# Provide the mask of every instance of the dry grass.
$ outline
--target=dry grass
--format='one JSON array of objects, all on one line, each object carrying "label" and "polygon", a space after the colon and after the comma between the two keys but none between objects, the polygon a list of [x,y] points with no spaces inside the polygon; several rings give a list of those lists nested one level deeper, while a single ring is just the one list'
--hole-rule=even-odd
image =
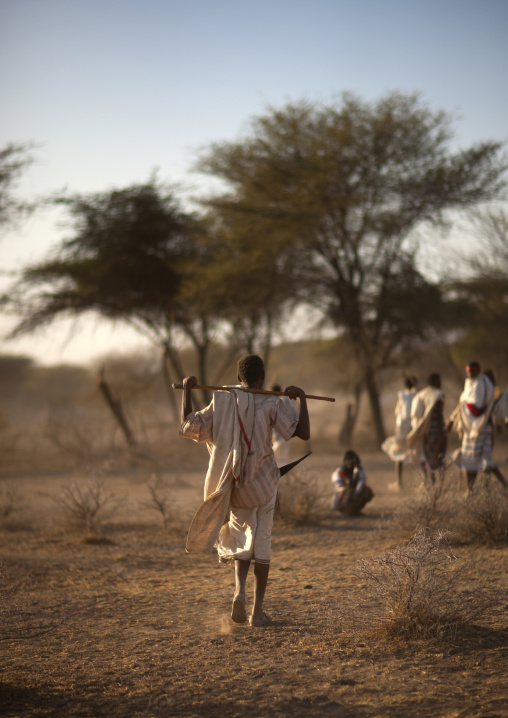
[{"label": "dry grass", "polygon": [[323,521],[330,511],[327,505],[327,497],[321,488],[317,474],[306,468],[295,468],[281,479],[279,486],[278,498],[281,520],[287,523],[295,525],[302,524],[318,524]]},{"label": "dry grass", "polygon": [[15,524],[17,516],[23,505],[23,500],[20,494],[17,490],[13,482],[10,482],[5,485],[0,487],[0,529],[5,530],[10,528]]},{"label": "dry grass", "polygon": [[169,479],[162,476],[158,473],[154,473],[146,483],[146,487],[149,494],[149,501],[141,501],[141,505],[147,508],[151,511],[159,514],[161,519],[163,528],[167,531],[176,531],[182,534],[183,528],[180,511],[175,500],[175,489],[181,477],[179,476]]},{"label": "dry grass", "polygon": [[63,509],[70,527],[86,531],[86,538],[90,541],[99,537],[102,532],[105,522],[113,517],[123,503],[123,499],[118,497],[113,493],[106,490],[103,480],[95,479],[82,484],[74,483],[64,488],[61,496],[56,499],[57,504]]},{"label": "dry grass", "polygon": [[447,541],[449,534],[444,531],[431,532],[419,526],[409,541],[392,549],[379,557],[358,560],[356,575],[361,584],[365,597],[356,608],[339,606],[336,613],[340,632],[357,640],[368,640],[374,638],[383,638],[389,640],[393,638],[416,639],[441,638],[474,623],[499,604],[500,599],[495,592],[489,593],[476,588],[474,592],[462,589],[465,579],[464,572],[457,570],[458,557],[453,553]]},{"label": "dry grass", "polygon": [[397,538],[407,538],[419,525],[434,530],[445,530],[449,532],[450,542],[454,544],[503,545],[508,544],[508,492],[499,486],[493,476],[481,475],[477,478],[474,490],[469,496],[458,492],[457,470],[449,466],[439,473],[435,484],[427,483],[419,486],[414,497],[403,502],[393,514],[390,529]]},{"label": "dry grass", "polygon": [[471,544],[494,545],[508,545],[508,492],[494,483],[492,477],[482,477],[483,481],[479,481],[471,496],[463,498],[458,502],[458,509],[455,516],[454,531],[461,542]]}]

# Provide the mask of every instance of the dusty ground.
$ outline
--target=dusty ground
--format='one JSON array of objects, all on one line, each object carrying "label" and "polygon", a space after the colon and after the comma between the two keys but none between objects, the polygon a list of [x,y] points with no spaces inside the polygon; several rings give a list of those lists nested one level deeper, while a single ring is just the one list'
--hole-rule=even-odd
[{"label": "dusty ground", "polygon": [[[105,477],[108,490],[127,500],[104,529],[108,543],[85,543],[78,529],[66,526],[58,496],[73,477],[25,475],[15,477],[15,486],[23,501],[19,520],[1,533],[1,676],[0,713],[5,716],[88,716],[113,718],[117,716],[294,716],[507,717],[508,593],[502,610],[446,639],[405,643],[370,642],[347,647],[340,642],[333,608],[344,599],[363,595],[354,572],[357,558],[377,556],[394,544],[387,527],[390,511],[414,492],[413,477],[402,495],[388,488],[393,478],[391,462],[377,452],[362,456],[376,497],[359,519],[328,516],[320,526],[289,526],[277,520],[274,532],[272,567],[265,607],[275,622],[265,630],[232,624],[229,615],[234,579],[232,566],[220,567],[214,556],[186,556],[184,531],[164,532],[158,513],[147,508],[146,475],[138,471]],[[178,523],[184,524],[199,502],[206,456],[193,445],[171,471],[178,485],[172,490]],[[508,552],[507,548],[462,547],[456,552],[471,572],[467,580],[474,585],[508,590]],[[317,449],[306,462],[330,496],[330,473],[337,463],[337,454]],[[2,476],[3,486],[13,476]]]}]

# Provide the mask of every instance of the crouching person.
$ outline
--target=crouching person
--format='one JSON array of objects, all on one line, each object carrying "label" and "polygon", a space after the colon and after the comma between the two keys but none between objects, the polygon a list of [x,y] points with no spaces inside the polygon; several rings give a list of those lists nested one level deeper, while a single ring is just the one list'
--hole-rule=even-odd
[{"label": "crouching person", "polygon": [[333,472],[331,478],[336,490],[332,503],[333,509],[349,516],[355,516],[360,514],[363,508],[374,496],[372,489],[366,484],[366,474],[359,457],[354,451],[349,450],[344,454],[342,465]]}]

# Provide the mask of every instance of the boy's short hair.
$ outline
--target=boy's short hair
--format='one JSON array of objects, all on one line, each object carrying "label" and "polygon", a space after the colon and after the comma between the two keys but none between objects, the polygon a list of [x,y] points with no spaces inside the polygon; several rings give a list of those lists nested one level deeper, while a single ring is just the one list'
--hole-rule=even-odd
[{"label": "boy's short hair", "polygon": [[242,357],[238,360],[237,367],[238,376],[241,382],[252,383],[264,377],[264,364],[262,358],[254,354],[250,354]]}]

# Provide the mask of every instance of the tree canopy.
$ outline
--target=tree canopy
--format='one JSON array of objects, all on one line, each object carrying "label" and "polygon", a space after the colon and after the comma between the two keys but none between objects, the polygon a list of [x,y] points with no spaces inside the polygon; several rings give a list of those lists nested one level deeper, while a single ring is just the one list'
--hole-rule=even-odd
[{"label": "tree canopy", "polygon": [[0,228],[10,225],[15,224],[17,220],[29,213],[34,209],[34,204],[16,199],[13,194],[13,189],[21,175],[33,161],[33,159],[30,154],[31,145],[25,144],[12,144],[12,143],[0,148]]},{"label": "tree canopy", "polygon": [[56,201],[65,208],[72,234],[52,250],[46,259],[23,270],[20,278],[4,301],[16,309],[21,318],[11,334],[15,336],[32,331],[61,317],[78,316],[86,312],[95,312],[111,320],[118,320],[130,323],[156,343],[167,348],[178,369],[176,358],[172,352],[172,329],[187,320],[187,312],[178,299],[185,268],[192,255],[192,241],[195,219],[181,210],[171,189],[153,179],[146,183],[118,190],[61,198]]}]

